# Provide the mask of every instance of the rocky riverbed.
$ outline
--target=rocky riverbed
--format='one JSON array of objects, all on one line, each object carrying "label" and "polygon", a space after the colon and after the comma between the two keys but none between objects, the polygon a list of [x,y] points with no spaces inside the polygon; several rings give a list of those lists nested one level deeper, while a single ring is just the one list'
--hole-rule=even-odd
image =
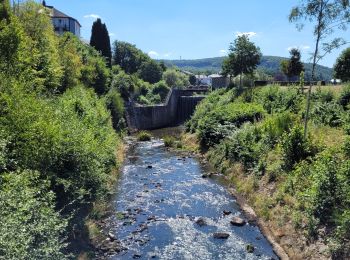
[{"label": "rocky riverbed", "polygon": [[160,139],[139,143],[130,138],[128,156],[122,171],[114,203],[115,212],[103,223],[106,239],[100,244],[98,258],[113,259],[272,259],[278,259],[271,246],[254,223],[250,224],[242,213],[234,198],[225,186],[222,177],[206,171],[197,159],[190,156],[184,156],[170,151],[164,147],[164,143]]}]

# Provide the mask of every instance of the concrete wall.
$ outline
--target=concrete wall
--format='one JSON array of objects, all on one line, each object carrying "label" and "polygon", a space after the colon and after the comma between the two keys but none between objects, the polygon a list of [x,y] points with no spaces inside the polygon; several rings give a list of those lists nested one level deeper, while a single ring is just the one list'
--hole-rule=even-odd
[{"label": "concrete wall", "polygon": [[193,113],[197,104],[205,97],[201,96],[191,96],[199,90],[187,90],[173,89],[169,94],[166,100],[165,104],[160,105],[148,106],[136,106],[133,104],[129,104],[126,109],[127,113],[127,119],[129,127],[134,129],[143,130],[148,130],[162,128],[177,125],[182,123],[189,119]]}]

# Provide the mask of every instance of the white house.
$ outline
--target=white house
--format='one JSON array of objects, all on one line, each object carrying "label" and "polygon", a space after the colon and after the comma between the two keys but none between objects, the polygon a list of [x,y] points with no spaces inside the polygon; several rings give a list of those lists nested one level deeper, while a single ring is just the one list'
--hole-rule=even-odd
[{"label": "white house", "polygon": [[49,9],[51,17],[55,32],[60,35],[61,35],[66,32],[70,32],[80,38],[80,32],[81,26],[79,22],[75,18],[71,17],[56,9],[52,6],[48,6],[45,1],[43,1],[42,5],[48,9]]}]

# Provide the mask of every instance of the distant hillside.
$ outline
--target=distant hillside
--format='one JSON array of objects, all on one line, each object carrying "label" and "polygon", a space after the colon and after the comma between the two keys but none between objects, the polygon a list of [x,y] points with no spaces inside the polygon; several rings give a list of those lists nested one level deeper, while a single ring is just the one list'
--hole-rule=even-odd
[{"label": "distant hillside", "polygon": [[[221,71],[222,63],[225,57],[214,57],[216,58],[211,58],[191,60],[164,60],[164,63],[168,66],[176,66],[184,70],[187,70],[196,73],[200,72],[205,73],[217,73]],[[261,62],[261,63],[258,67],[258,69],[263,71],[268,74],[279,79],[284,76],[280,70],[280,65],[281,61],[287,59],[287,58],[275,56],[263,56]],[[333,73],[333,69],[324,66],[318,65],[316,68],[316,76],[317,80],[328,80],[332,79]],[[304,64],[306,71],[305,75],[307,80],[311,78],[311,74],[312,64],[307,63]]]}]

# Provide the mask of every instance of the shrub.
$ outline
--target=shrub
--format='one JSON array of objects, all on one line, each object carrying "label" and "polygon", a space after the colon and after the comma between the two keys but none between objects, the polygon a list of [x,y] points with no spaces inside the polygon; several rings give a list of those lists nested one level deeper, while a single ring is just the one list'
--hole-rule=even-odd
[{"label": "shrub", "polygon": [[254,94],[254,101],[262,105],[267,112],[271,114],[272,113],[280,112],[284,111],[289,110],[294,113],[300,112],[299,111],[302,100],[302,96],[297,88],[290,87],[286,90],[282,90],[279,86],[273,85],[262,88]]},{"label": "shrub", "polygon": [[197,130],[198,136],[200,140],[202,145],[208,147],[218,143],[221,140],[230,134],[235,128],[240,126],[246,122],[253,122],[259,120],[263,117],[264,111],[261,105],[256,104],[252,103],[231,103],[227,105],[215,107],[213,110],[207,112],[202,118],[198,120]]},{"label": "shrub", "polygon": [[289,112],[284,112],[268,117],[263,121],[261,126],[265,141],[272,146],[277,143],[280,138],[284,133],[289,131],[292,127],[293,123],[295,117]]},{"label": "shrub", "polygon": [[315,123],[326,125],[328,125],[332,127],[340,126],[342,123],[343,108],[341,106],[334,102],[331,102],[327,103],[320,103],[316,104],[311,113],[311,117]]},{"label": "shrub", "polygon": [[50,191],[50,182],[46,180],[42,180],[39,173],[25,170],[27,171],[16,172],[0,175],[0,241],[0,258],[5,259],[67,259],[63,252],[66,246],[64,241],[65,237],[65,230],[67,223],[55,210],[55,198],[54,193]]},{"label": "shrub", "polygon": [[286,168],[289,169],[293,168],[294,165],[304,159],[308,156],[311,155],[311,151],[310,146],[306,138],[304,138],[303,130],[300,126],[295,126],[289,133],[285,133],[282,138],[281,142],[281,146],[283,154],[284,163]]},{"label": "shrub", "polygon": [[324,90],[319,87],[316,90],[316,92],[312,93],[312,99],[314,100],[322,103],[326,103],[334,101],[334,93],[329,89]]},{"label": "shrub", "polygon": [[152,136],[151,135],[150,133],[145,131],[142,131],[138,133],[137,136],[138,141],[142,141],[142,142],[146,141],[150,141]]},{"label": "shrub", "polygon": [[340,94],[339,101],[338,101],[341,106],[343,106],[343,108],[347,108],[347,107],[350,102],[350,85],[346,85],[348,86],[345,86],[342,90]]},{"label": "shrub", "polygon": [[118,131],[123,130],[126,126],[124,118],[125,109],[124,108],[124,102],[119,92],[118,93],[115,89],[111,89],[106,96],[106,100],[107,108],[110,110],[114,129]]},{"label": "shrub", "polygon": [[161,101],[165,101],[165,99],[167,96],[169,92],[170,88],[166,85],[165,81],[161,81],[153,85],[152,93],[155,95],[160,95]]},{"label": "shrub", "polygon": [[171,136],[165,136],[164,139],[164,143],[165,147],[174,147],[174,146],[176,142],[175,138]]}]

